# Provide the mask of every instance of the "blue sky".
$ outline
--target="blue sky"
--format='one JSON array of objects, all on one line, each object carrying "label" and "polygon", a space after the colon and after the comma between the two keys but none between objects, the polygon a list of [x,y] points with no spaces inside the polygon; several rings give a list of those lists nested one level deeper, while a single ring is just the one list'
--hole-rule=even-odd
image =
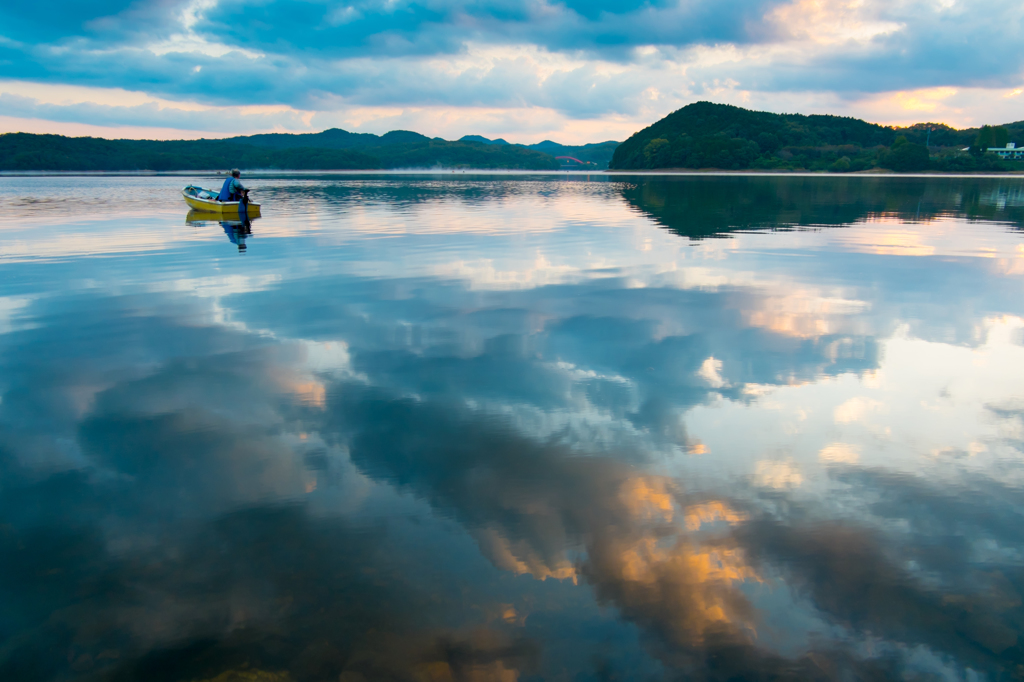
[{"label": "blue sky", "polygon": [[360,0],[353,2],[274,0],[100,0],[89,3],[59,1],[48,3],[4,3],[0,10],[0,130],[162,138],[217,136],[270,131],[307,132],[333,127],[368,132],[408,129],[452,139],[471,132],[530,143],[548,138],[571,143],[623,138],[687,103],[704,99],[781,112],[846,114],[892,125],[934,120],[964,126],[1024,119],[1024,15],[1018,2],[1007,0],[686,0],[623,1],[483,0]]}]

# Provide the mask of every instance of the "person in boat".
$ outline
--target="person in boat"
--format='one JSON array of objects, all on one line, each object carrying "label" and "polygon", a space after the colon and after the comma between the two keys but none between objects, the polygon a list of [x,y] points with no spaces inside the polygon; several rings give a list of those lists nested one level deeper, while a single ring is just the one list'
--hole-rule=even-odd
[{"label": "person in boat", "polygon": [[218,196],[218,200],[222,202],[232,202],[241,200],[244,192],[249,190],[240,181],[240,171],[237,169],[232,169],[230,178],[226,179]]}]

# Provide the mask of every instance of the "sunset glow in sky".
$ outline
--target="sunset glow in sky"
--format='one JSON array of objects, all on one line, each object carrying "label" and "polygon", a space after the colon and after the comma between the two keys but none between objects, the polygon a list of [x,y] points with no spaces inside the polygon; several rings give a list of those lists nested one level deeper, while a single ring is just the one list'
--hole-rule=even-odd
[{"label": "sunset glow in sky", "polygon": [[375,134],[402,128],[451,139],[474,133],[531,144],[547,138],[568,144],[622,139],[683,105],[703,99],[770,111],[851,115],[887,125],[934,121],[961,127],[1024,120],[1024,13],[1018,0],[496,0],[306,0],[98,0],[88,3],[61,1],[50,3],[3,3],[0,10],[0,130],[112,137],[180,138],[217,137],[260,132],[315,132],[332,127]]}]

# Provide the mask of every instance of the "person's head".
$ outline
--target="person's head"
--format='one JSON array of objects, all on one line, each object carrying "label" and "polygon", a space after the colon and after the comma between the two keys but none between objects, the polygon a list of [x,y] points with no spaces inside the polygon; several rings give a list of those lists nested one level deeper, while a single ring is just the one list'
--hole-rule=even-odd
[{"label": "person's head", "polygon": [[231,175],[236,178],[240,178],[240,172],[238,169],[234,169],[231,171]]}]

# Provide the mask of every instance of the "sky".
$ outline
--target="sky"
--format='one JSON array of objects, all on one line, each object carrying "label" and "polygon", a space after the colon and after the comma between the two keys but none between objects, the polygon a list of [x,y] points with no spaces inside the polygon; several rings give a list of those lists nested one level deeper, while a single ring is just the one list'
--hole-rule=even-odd
[{"label": "sky", "polygon": [[473,133],[527,144],[549,139],[568,144],[620,140],[690,102],[708,100],[781,113],[833,113],[896,126],[928,121],[964,127],[1024,120],[1024,13],[1016,0],[481,0],[356,0],[348,3],[325,0],[98,0],[88,3],[57,0],[47,3],[0,4],[0,131],[170,139],[226,136],[264,132],[316,132],[333,127],[377,134],[402,128],[452,140]]}]

